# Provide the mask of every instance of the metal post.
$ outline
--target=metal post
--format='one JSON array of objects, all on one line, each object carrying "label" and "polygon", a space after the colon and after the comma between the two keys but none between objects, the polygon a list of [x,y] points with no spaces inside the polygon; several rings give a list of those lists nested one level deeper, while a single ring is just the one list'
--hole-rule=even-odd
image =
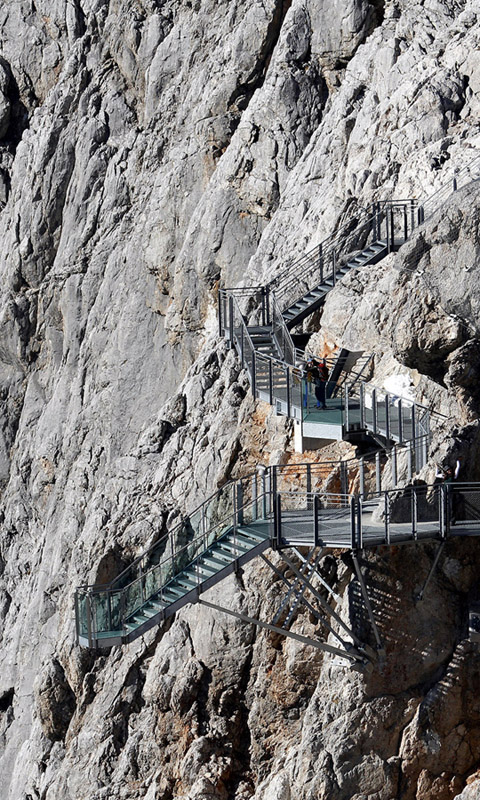
[{"label": "metal post", "polygon": [[385,504],[384,510],[385,522],[385,540],[388,545],[390,545],[390,496],[388,492],[385,492],[384,496]]},{"label": "metal post", "polygon": [[93,631],[94,627],[93,622],[93,612],[91,600],[91,592],[87,591],[85,598],[86,617],[87,627],[88,645],[90,648],[94,648]]},{"label": "metal post", "polygon": [[415,227],[415,204],[413,199],[411,199],[410,202],[410,209],[411,215],[410,213],[411,218],[410,221],[411,229],[412,233]]},{"label": "metal post", "polygon": [[278,492],[274,498],[274,505],[275,511],[274,515],[275,525],[275,548],[279,549],[281,541],[281,496]]},{"label": "metal post", "polygon": [[390,226],[391,244],[390,251],[394,250],[395,246],[395,242],[394,221],[394,213],[393,206],[391,205],[389,210],[390,222]]},{"label": "metal post", "polygon": [[404,241],[406,241],[408,237],[408,221],[407,208],[406,204],[403,204],[403,213],[404,233]]},{"label": "metal post", "polygon": [[390,407],[389,403],[390,399],[388,394],[385,394],[384,403],[385,401],[385,414],[386,434],[386,438],[388,442],[390,439]]},{"label": "metal post", "polygon": [[424,208],[423,206],[419,206],[417,212],[418,220],[418,224],[421,225],[424,221],[425,216],[424,215]]},{"label": "metal post", "polygon": [[313,499],[313,519],[314,539],[314,543],[317,548],[320,544],[319,535],[319,518],[320,504],[319,499],[317,494],[314,494]]},{"label": "metal post", "polygon": [[348,432],[349,428],[349,388],[347,383],[345,386],[345,410],[344,417],[345,431]]},{"label": "metal post", "polygon": [[252,349],[251,358],[252,356],[252,365],[251,386],[251,390],[254,397],[256,396],[256,354],[254,349]]},{"label": "metal post", "polygon": [[416,487],[411,487],[411,504],[412,526],[412,536],[415,541],[418,539],[417,522],[417,494]]},{"label": "metal post", "polygon": [[377,404],[376,395],[376,391],[375,387],[372,391],[372,405],[373,427],[373,433],[376,434],[377,432]]},{"label": "metal post", "polygon": [[453,501],[452,492],[452,484],[448,483],[444,483],[443,487],[445,491],[445,499],[444,503],[445,513],[445,539],[450,535],[451,523],[451,519],[452,499]]},{"label": "metal post", "polygon": [[236,484],[236,493],[237,515],[237,525],[243,524],[243,486],[241,480]]},{"label": "metal post", "polygon": [[262,519],[267,519],[267,498],[266,477],[265,470],[261,475],[262,489]]},{"label": "metal post", "polygon": [[240,341],[241,347],[240,346],[241,354],[241,359],[242,367],[244,364],[244,327],[242,323],[241,324],[240,328],[241,332],[241,337]]},{"label": "metal post", "polygon": [[357,545],[356,544],[356,499],[353,495],[350,500],[350,511],[351,533],[351,544],[352,550],[355,550]]},{"label": "metal post", "polygon": [[266,318],[267,320],[266,305],[266,293],[268,292],[268,288],[266,287],[262,287],[262,326],[266,326],[267,323]]},{"label": "metal post", "polygon": [[222,338],[223,336],[222,312],[223,296],[223,291],[219,289],[218,300],[218,319],[219,333],[219,337]]},{"label": "metal post", "polygon": [[413,462],[412,444],[411,440],[408,445],[407,456],[407,474],[409,482],[412,478],[413,472],[412,468],[413,466],[412,462]]},{"label": "metal post", "polygon": [[258,502],[257,479],[257,473],[254,473],[252,477],[252,504],[253,510],[254,520],[258,520]]},{"label": "metal post", "polygon": [[362,430],[366,427],[365,416],[365,385],[362,381],[359,388],[360,402],[360,426]]},{"label": "metal post", "polygon": [[416,458],[416,443],[417,433],[416,412],[416,408],[415,404],[412,404],[411,416],[412,430],[412,440],[413,450],[412,454],[415,471],[417,471]]},{"label": "metal post", "polygon": [[456,192],[458,187],[457,180],[457,179],[455,176],[453,179],[453,191]]},{"label": "metal post", "polygon": [[306,490],[309,495],[312,491],[312,480],[311,469],[311,465],[309,462],[306,467]]},{"label": "metal post", "polygon": [[362,498],[357,498],[357,545],[359,549],[363,549],[363,534],[362,521],[363,503]]},{"label": "metal post", "polygon": [[397,451],[397,447],[395,444],[392,450],[392,477],[393,487],[396,487],[398,480],[398,472]]},{"label": "metal post", "polygon": [[287,402],[287,417],[290,418],[291,416],[291,408],[290,385],[290,374],[288,366],[285,367],[286,380]]},{"label": "metal post", "polygon": [[233,296],[229,295],[228,299],[229,303],[229,336],[230,346],[233,347],[234,345],[234,311]]},{"label": "metal post", "polygon": [[273,406],[273,363],[271,358],[268,359],[269,382],[269,404]]},{"label": "metal post", "polygon": [[341,491],[344,495],[348,493],[348,470],[346,462],[342,461],[340,464]]},{"label": "metal post", "polygon": [[380,456],[380,452],[377,451],[375,455],[375,459],[376,481],[376,492],[379,493],[381,492],[381,479]]},{"label": "metal post", "polygon": [[319,259],[320,279],[320,283],[323,283],[324,278],[323,269],[323,245],[324,244],[320,243],[319,248]]},{"label": "metal post", "polygon": [[360,465],[359,469],[360,475],[360,494],[363,499],[365,492],[365,472],[364,459],[363,455],[360,459]]},{"label": "metal post", "polygon": [[400,444],[403,443],[403,412],[402,401],[400,398],[398,401],[398,414],[399,436],[399,440]]},{"label": "metal post", "polygon": [[335,287],[336,281],[336,255],[335,250],[332,251],[333,261],[333,284]]}]

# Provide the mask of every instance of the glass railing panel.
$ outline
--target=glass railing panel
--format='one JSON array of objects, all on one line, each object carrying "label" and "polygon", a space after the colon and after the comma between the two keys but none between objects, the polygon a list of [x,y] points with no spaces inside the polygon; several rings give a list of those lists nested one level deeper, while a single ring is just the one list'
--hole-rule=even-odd
[{"label": "glass railing panel", "polygon": [[96,635],[112,630],[109,603],[109,594],[107,590],[103,592],[96,592],[91,595],[91,599],[94,622],[94,629]]},{"label": "glass railing panel", "polygon": [[400,540],[406,540],[413,537],[413,509],[412,492],[410,488],[388,492],[389,506],[389,533],[391,541]]},{"label": "glass railing panel", "polygon": [[[349,395],[348,400],[348,426],[349,430],[359,429],[361,425],[361,416],[360,401],[359,397],[355,393],[354,397]],[[345,412],[344,414],[344,420],[345,418]]]},{"label": "glass railing panel", "polygon": [[398,401],[391,397],[389,405],[389,413],[390,435],[390,439],[397,441],[399,440],[400,425],[399,422],[399,412]]},{"label": "glass railing panel", "polygon": [[407,403],[406,401],[402,401],[402,412],[403,434],[403,441],[410,441],[413,437],[412,414],[412,405]]},{"label": "glass railing panel", "polygon": [[416,509],[416,529],[418,538],[436,536],[440,535],[441,505],[442,496],[440,486],[421,486],[415,487],[414,494]]},{"label": "glass railing panel", "polygon": [[88,608],[87,597],[86,593],[81,590],[78,590],[76,600],[77,604],[78,622],[78,633],[83,636],[88,637]]},{"label": "glass railing panel", "polygon": [[452,534],[457,531],[461,532],[462,528],[474,531],[480,530],[480,486],[473,487],[452,484],[447,502],[449,508],[450,528]]},{"label": "glass railing panel", "polygon": [[132,615],[136,610],[142,606],[144,601],[143,588],[144,579],[140,578],[135,581],[124,589],[125,617]]}]

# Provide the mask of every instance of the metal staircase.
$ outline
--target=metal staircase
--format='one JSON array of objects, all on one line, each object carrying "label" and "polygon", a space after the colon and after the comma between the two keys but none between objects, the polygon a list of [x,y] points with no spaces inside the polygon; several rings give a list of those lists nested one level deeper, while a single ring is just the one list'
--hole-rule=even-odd
[{"label": "metal staircase", "polygon": [[353,269],[363,266],[372,265],[381,260],[389,251],[387,241],[380,240],[371,244],[354,257],[348,260],[340,269],[333,271],[329,277],[323,280],[294,303],[288,306],[282,313],[288,328],[293,328],[322,306],[327,295],[337,282]]},{"label": "metal staircase", "polygon": [[[368,431],[384,448],[364,457],[335,462],[283,465],[267,468],[259,465],[254,474],[225,485],[167,533],[109,583],[78,587],[75,598],[77,640],[81,645],[96,648],[131,642],[190,602],[194,601],[340,657],[354,668],[362,669],[376,657],[371,647],[362,643],[332,606],[340,600],[318,571],[319,559],[326,550],[350,549],[380,659],[384,652],[356,553],[369,547],[437,539],[440,545],[418,599],[422,598],[447,538],[454,535],[480,536],[480,483],[397,486],[398,479],[407,480],[426,462],[429,436],[429,410],[388,394],[360,380],[369,360],[365,357],[357,374],[346,368],[349,356],[343,351],[331,369],[333,380],[330,395],[342,384],[343,432],[348,439]],[[443,204],[450,193],[443,188],[421,206],[414,200],[376,203],[367,211],[360,210],[345,226],[300,259],[291,263],[266,287],[219,291],[219,330],[236,349],[248,374],[254,395],[267,399],[280,412],[302,421],[305,387],[299,365],[306,355],[296,349],[290,331],[320,306],[337,281],[355,267],[375,264],[406,241],[416,226]],[[287,586],[287,594],[270,624],[204,600],[203,593],[259,555]],[[309,638],[287,630],[302,603],[331,637]],[[467,181],[480,178],[479,157],[455,177],[454,191]],[[264,554],[272,546],[294,577],[293,583]],[[386,487],[382,461],[389,459],[392,465]],[[300,567],[284,552],[289,549],[298,556]],[[298,549],[311,548],[306,559]],[[250,325],[253,307],[260,309]],[[284,617],[283,628],[275,625]],[[336,481],[339,491],[330,491]]]}]

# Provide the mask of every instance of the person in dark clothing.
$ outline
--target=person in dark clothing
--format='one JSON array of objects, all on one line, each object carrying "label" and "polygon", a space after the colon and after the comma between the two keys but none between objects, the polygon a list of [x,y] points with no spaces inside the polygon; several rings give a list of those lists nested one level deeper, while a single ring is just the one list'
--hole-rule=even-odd
[{"label": "person in dark clothing", "polygon": [[317,400],[317,408],[326,409],[326,386],[329,374],[325,359],[323,359],[323,363],[317,365],[316,371],[316,375],[314,379],[315,387],[315,393]]}]

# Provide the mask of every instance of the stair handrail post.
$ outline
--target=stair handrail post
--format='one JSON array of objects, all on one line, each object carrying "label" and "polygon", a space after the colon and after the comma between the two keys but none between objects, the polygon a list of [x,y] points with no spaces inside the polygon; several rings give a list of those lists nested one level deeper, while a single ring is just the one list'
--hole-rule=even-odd
[{"label": "stair handrail post", "polygon": [[320,503],[318,495],[314,492],[313,499],[313,516],[314,538],[314,543],[315,547],[320,546],[319,527],[319,521]]},{"label": "stair handrail post", "polygon": [[334,247],[332,251],[333,267],[333,286],[337,285],[336,284],[336,251]]},{"label": "stair handrail post", "polygon": [[377,432],[377,395],[375,386],[372,390],[371,398],[372,408],[372,415],[373,433],[376,434]]},{"label": "stair handrail post", "polygon": [[387,249],[387,253],[391,253],[390,238],[390,222],[389,218],[388,207],[386,207],[385,210],[385,221],[386,233]]},{"label": "stair handrail post", "polygon": [[357,546],[359,550],[363,549],[363,531],[362,522],[363,506],[363,502],[362,498],[358,497],[357,500]]},{"label": "stair handrail post", "polygon": [[376,485],[376,492],[379,493],[381,492],[381,472],[380,457],[380,453],[378,450],[375,455],[375,463]]},{"label": "stair handrail post", "polygon": [[291,418],[292,414],[291,413],[291,393],[290,374],[290,370],[288,365],[286,365],[285,368],[286,385],[287,395],[287,418]]},{"label": "stair handrail post", "polygon": [[403,218],[404,236],[404,240],[402,241],[406,242],[408,238],[408,218],[407,207],[406,203],[403,203]]},{"label": "stair handrail post", "polygon": [[323,260],[323,243],[320,243],[318,246],[319,269],[320,275],[320,283],[322,284],[324,281]]},{"label": "stair handrail post", "polygon": [[236,492],[237,514],[237,525],[243,524],[243,485],[241,480],[239,480],[236,485]]},{"label": "stair handrail post", "polygon": [[393,447],[391,452],[392,456],[392,478],[393,488],[397,487],[398,479],[398,460],[397,447],[396,443]]},{"label": "stair handrail post", "polygon": [[272,545],[274,549],[279,549],[281,542],[281,516],[282,512],[281,505],[281,495],[277,492],[274,497],[274,541]]},{"label": "stair handrail post", "polygon": [[345,398],[344,403],[344,417],[345,431],[348,433],[350,425],[349,420],[349,388],[348,383],[345,384],[344,395]]},{"label": "stair handrail post", "polygon": [[251,390],[254,397],[256,397],[256,352],[253,347],[251,353],[252,365],[251,386]]},{"label": "stair handrail post", "polygon": [[269,384],[269,403],[272,407],[273,405],[273,363],[271,358],[269,358],[268,361]]},{"label": "stair handrail post", "polygon": [[242,366],[245,366],[244,349],[244,326],[242,322],[240,327],[241,333],[240,347],[241,351],[241,360]]},{"label": "stair handrail post", "polygon": [[416,406],[413,402],[411,410],[412,437],[412,443],[413,450],[412,452],[413,462],[415,469],[415,473],[417,470],[416,451],[417,429],[417,421]]},{"label": "stair handrail post", "polygon": [[394,218],[394,209],[393,204],[390,204],[389,210],[390,222],[390,226],[391,246],[389,252],[393,251],[395,247],[395,241]]},{"label": "stair handrail post", "polygon": [[341,492],[345,496],[348,492],[348,470],[346,461],[340,461],[340,470]]},{"label": "stair handrail post", "polygon": [[385,405],[385,414],[386,434],[386,438],[388,442],[390,439],[390,397],[388,393],[385,393],[384,399]]},{"label": "stair handrail post", "polygon": [[360,458],[359,472],[360,474],[360,496],[363,498],[365,494],[365,463],[364,458],[362,455]]},{"label": "stair handrail post", "polygon": [[262,298],[261,312],[262,326],[266,326],[267,325],[266,318],[267,320],[266,307],[266,298],[268,290],[268,286],[263,286],[262,289],[261,300]]},{"label": "stair handrail post", "polygon": [[365,401],[365,383],[360,381],[359,390],[360,417],[360,428],[363,430],[366,426]]},{"label": "stair handrail post", "polygon": [[252,475],[251,481],[252,501],[252,507],[254,521],[258,519],[258,490],[257,483],[258,475],[256,471]]},{"label": "stair handrail post", "polygon": [[351,546],[352,550],[356,550],[356,505],[357,499],[355,495],[352,495],[350,499],[350,514],[351,536]]},{"label": "stair handrail post", "polygon": [[399,443],[402,444],[404,440],[403,439],[403,405],[402,400],[403,399],[399,398],[397,406],[398,410],[398,415],[399,437]]},{"label": "stair handrail post", "polygon": [[229,317],[229,336],[230,346],[233,347],[234,345],[234,303],[233,296],[231,293],[228,295]]},{"label": "stair handrail post", "polygon": [[223,300],[223,290],[219,288],[218,297],[218,318],[219,334],[219,338],[223,338],[223,326],[222,322],[223,316],[222,310]]},{"label": "stair handrail post", "polygon": [[410,482],[413,476],[413,447],[412,440],[408,443],[407,456],[407,477]]},{"label": "stair handrail post", "polygon": [[411,232],[413,232],[415,228],[415,203],[414,199],[410,199],[410,220]]},{"label": "stair handrail post", "polygon": [[94,641],[94,631],[95,627],[94,623],[93,614],[92,601],[91,603],[92,594],[91,589],[88,589],[86,593],[85,599],[87,630],[88,644],[89,648],[93,648],[95,646]]}]

